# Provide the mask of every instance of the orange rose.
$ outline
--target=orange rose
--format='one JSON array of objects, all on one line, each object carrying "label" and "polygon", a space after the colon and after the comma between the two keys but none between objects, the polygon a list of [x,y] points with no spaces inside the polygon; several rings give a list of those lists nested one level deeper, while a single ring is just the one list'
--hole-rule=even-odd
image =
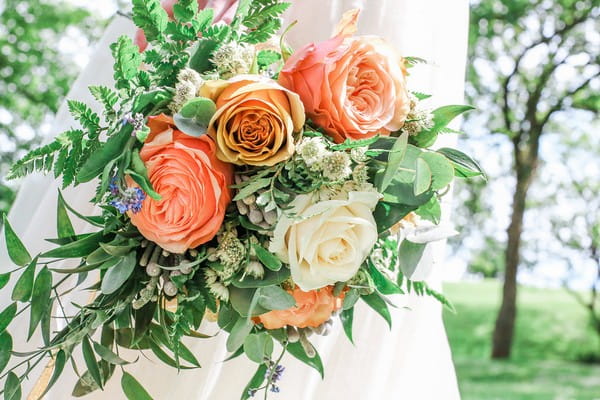
[{"label": "orange rose", "polygon": [[141,158],[147,168],[149,178],[154,188],[163,198],[159,201],[146,197],[140,213],[129,213],[132,223],[138,228],[142,235],[168,251],[175,253],[182,253],[209,241],[215,236],[223,221],[226,208],[232,198],[228,186],[232,183],[233,167],[220,161],[215,156],[215,144],[209,137],[203,136],[199,138],[191,137],[176,129],[171,118],[164,115],[150,118],[149,125],[151,132],[140,153]]},{"label": "orange rose", "polygon": [[288,325],[294,326],[299,328],[312,327],[318,327],[330,318],[332,313],[341,308],[343,296],[337,297],[333,297],[333,285],[319,289],[306,292],[297,287],[291,293],[296,301],[296,306],[286,310],[274,310],[257,317],[258,321],[262,323],[266,329],[278,329]]},{"label": "orange rose", "polygon": [[338,143],[347,139],[363,139],[378,134],[388,134],[401,128],[409,112],[410,104],[406,85],[403,59],[381,38],[372,36],[350,37],[356,30],[358,10],[353,10],[346,13],[339,25],[333,38],[318,44],[309,44],[295,53],[288,59],[279,76],[279,82],[285,87],[299,94],[309,117],[313,122],[322,128]]},{"label": "orange rose", "polygon": [[288,159],[294,153],[294,134],[301,131],[305,121],[304,109],[298,95],[282,87],[275,81],[257,76],[246,75],[237,77],[228,81],[208,81],[200,90],[200,96],[212,98],[218,108],[209,125],[208,134],[217,142],[217,157],[221,160],[239,165],[270,166]]}]

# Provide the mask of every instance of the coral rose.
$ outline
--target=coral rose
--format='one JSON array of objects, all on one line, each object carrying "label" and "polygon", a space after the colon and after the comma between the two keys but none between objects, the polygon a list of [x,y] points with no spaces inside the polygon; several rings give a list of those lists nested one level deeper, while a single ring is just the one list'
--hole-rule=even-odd
[{"label": "coral rose", "polygon": [[309,44],[293,54],[287,61],[279,76],[279,82],[285,87],[299,94],[304,104],[308,117],[317,125],[322,128],[338,143],[348,139],[363,139],[378,134],[388,134],[401,128],[408,114],[410,106],[405,77],[404,61],[382,38],[370,36],[350,37],[356,30],[358,9],[345,13],[333,38],[318,44]]},{"label": "coral rose", "polygon": [[208,81],[200,90],[199,94],[214,100],[218,109],[209,123],[208,134],[217,142],[217,157],[221,160],[239,165],[270,166],[288,159],[293,153],[295,148],[295,133],[301,132],[305,121],[304,108],[298,95],[282,87],[275,81],[257,76],[242,75],[227,81]]},{"label": "coral rose", "polygon": [[274,253],[284,262],[289,264],[293,281],[304,290],[311,290],[351,279],[369,254],[378,238],[377,226],[372,213],[381,195],[376,192],[350,192],[341,199],[336,199],[314,202],[311,195],[298,195],[291,204],[290,215],[283,214],[276,225],[269,250]]},{"label": "coral rose", "polygon": [[330,318],[332,313],[341,308],[342,304],[343,296],[337,297],[333,296],[333,287],[329,286],[318,290],[314,290],[306,292],[297,287],[290,293],[296,301],[296,306],[286,310],[274,310],[257,317],[257,320],[263,324],[266,329],[278,329],[288,325],[294,326],[299,328],[312,327],[318,327]]},{"label": "coral rose", "polygon": [[233,173],[232,166],[218,160],[215,155],[215,144],[209,137],[203,136],[199,138],[191,137],[176,129],[171,118],[161,114],[157,117],[151,117],[148,124],[151,132],[139,155],[147,168],[149,178],[154,188],[163,198],[159,201],[147,197],[143,203],[141,211],[137,213],[129,213],[132,222],[139,230],[144,237],[156,243],[164,249],[174,253],[182,253],[209,241],[214,237],[222,224],[227,206],[232,198],[228,186],[232,183]]}]

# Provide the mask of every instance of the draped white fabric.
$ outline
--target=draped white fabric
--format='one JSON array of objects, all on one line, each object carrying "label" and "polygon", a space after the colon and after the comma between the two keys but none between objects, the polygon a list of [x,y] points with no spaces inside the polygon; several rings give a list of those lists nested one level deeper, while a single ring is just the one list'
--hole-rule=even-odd
[{"label": "draped white fabric", "polygon": [[[346,338],[338,322],[330,336],[314,339],[326,368],[324,380],[313,370],[289,356],[283,360],[286,370],[281,385],[283,393],[272,397],[290,400],[314,400],[335,398],[360,399],[454,400],[459,398],[451,355],[442,321],[440,305],[432,299],[404,296],[393,299],[399,308],[393,310],[393,325],[391,332],[383,320],[370,309],[360,305],[355,312],[354,325],[355,347]],[[462,103],[467,37],[468,0],[296,0],[288,14],[288,21],[299,20],[298,24],[289,34],[288,39],[296,48],[308,42],[327,39],[343,11],[358,7],[363,9],[359,24],[359,33],[384,36],[404,54],[428,59],[430,63],[410,70],[410,89],[434,94],[432,105]],[[238,398],[256,366],[242,357],[226,363],[225,334],[219,334],[215,339],[190,341],[190,347],[202,364],[203,369],[178,372],[149,357],[125,369],[138,378],[155,399],[192,399],[205,400]],[[10,214],[10,221],[33,254],[50,246],[41,239],[55,236],[55,209],[58,184],[49,177],[33,176],[26,179]],[[112,65],[108,45],[122,34],[132,34],[134,30],[129,21],[117,16],[107,30],[88,66],[74,85],[69,98],[93,102],[85,87],[90,84],[107,84],[111,83]],[[84,214],[93,213],[94,207],[89,201],[93,188],[88,186],[66,191],[67,201]],[[32,349],[42,341],[35,337],[29,345],[24,342],[28,318],[22,315],[10,330],[15,342],[15,350]],[[428,280],[433,287],[439,288],[444,255],[444,243],[438,243],[432,249],[432,272]],[[77,377],[69,370],[46,398],[68,399]],[[103,392],[97,392],[87,398],[123,398],[118,371]],[[56,119],[53,133],[58,133],[73,124],[64,105]],[[42,364],[31,376],[32,380],[24,383],[24,392],[28,393],[43,368]],[[1,309],[10,303],[10,288],[5,288],[0,295]],[[9,265],[2,238],[0,240],[0,265]],[[204,328],[205,333],[217,333],[216,325],[207,323]],[[85,303],[87,294],[66,300]],[[74,226],[81,232],[91,229],[81,222]],[[134,353],[125,353],[124,358],[134,359]]]}]

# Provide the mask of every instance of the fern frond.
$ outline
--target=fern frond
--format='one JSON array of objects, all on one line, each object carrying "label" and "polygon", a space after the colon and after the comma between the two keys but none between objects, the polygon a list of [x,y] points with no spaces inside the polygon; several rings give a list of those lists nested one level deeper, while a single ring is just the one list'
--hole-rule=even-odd
[{"label": "fern frond", "polygon": [[135,78],[142,62],[142,58],[139,53],[139,49],[128,36],[120,36],[118,41],[112,44],[111,48],[115,61],[114,70],[115,86],[119,89],[129,89],[131,86],[131,80]]},{"label": "fern frond", "polygon": [[97,101],[103,105],[105,114],[108,115],[112,115],[114,112],[114,107],[117,103],[119,98],[117,93],[113,90],[105,86],[90,86],[89,90],[92,95]]},{"label": "fern frond", "polygon": [[168,14],[162,7],[159,0],[133,0],[133,20],[136,25],[143,30],[148,41],[156,41],[161,39],[162,35],[165,31],[168,23]]},{"label": "fern frond", "polygon": [[67,102],[69,110],[73,117],[80,123],[83,128],[88,130],[90,139],[94,139],[98,136],[100,129],[100,119],[98,115],[90,109],[91,108],[84,103],[79,101],[69,100]]}]

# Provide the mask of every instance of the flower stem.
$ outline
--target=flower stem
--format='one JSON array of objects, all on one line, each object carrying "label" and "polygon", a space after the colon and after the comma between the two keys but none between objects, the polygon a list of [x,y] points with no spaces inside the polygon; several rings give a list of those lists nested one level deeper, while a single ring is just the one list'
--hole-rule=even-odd
[{"label": "flower stem", "polygon": [[276,370],[277,366],[281,361],[286,352],[287,346],[287,342],[283,342],[285,343],[282,343],[283,348],[281,353],[277,360],[270,369],[270,372],[267,378],[267,381],[265,387],[264,400],[267,400],[270,386],[272,385],[272,380]]}]

